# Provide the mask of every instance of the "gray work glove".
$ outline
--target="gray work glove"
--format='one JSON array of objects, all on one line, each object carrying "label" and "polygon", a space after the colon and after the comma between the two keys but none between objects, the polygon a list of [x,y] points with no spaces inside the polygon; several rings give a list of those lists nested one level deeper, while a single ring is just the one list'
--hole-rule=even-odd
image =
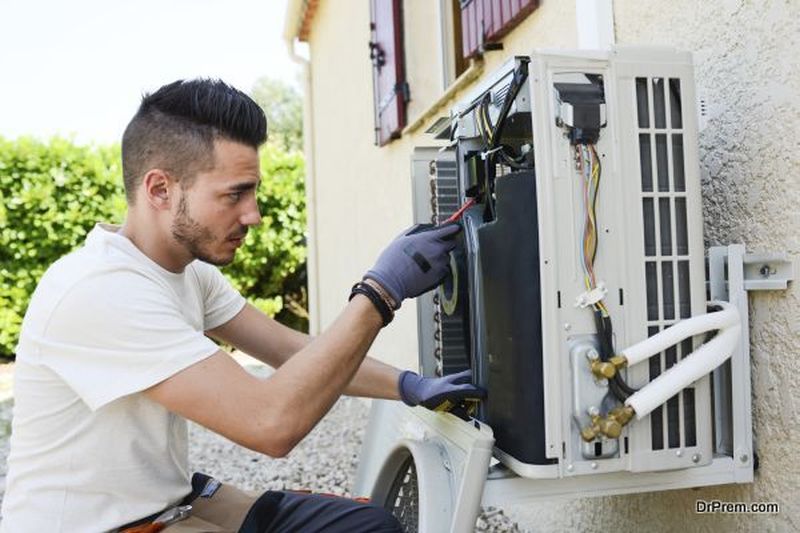
[{"label": "gray work glove", "polygon": [[380,284],[394,301],[398,309],[403,299],[416,297],[438,286],[449,272],[449,253],[456,245],[455,235],[460,231],[460,226],[457,222],[438,226],[427,224],[418,224],[408,229],[392,241],[379,257],[374,267],[367,272],[364,277],[371,279]]},{"label": "gray work glove", "polygon": [[410,406],[420,405],[434,411],[448,411],[465,403],[470,403],[474,405],[477,401],[486,397],[486,390],[471,384],[471,371],[467,370],[462,372],[445,376],[440,378],[422,377],[411,371],[403,371],[399,378],[399,390],[402,401]]}]

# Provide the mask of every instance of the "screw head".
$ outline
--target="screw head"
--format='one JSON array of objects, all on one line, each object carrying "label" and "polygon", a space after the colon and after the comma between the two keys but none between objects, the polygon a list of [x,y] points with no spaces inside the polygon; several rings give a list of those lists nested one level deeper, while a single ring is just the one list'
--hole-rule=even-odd
[{"label": "screw head", "polygon": [[741,463],[747,463],[749,459],[749,456],[746,454],[742,454],[739,458]]},{"label": "screw head", "polygon": [[692,455],[691,459],[693,463],[697,463],[700,461],[701,457],[701,455],[699,454],[695,454],[693,455]]},{"label": "screw head", "polygon": [[591,464],[591,468],[595,470],[598,468],[598,463],[596,462],[592,462]]},{"label": "screw head", "polygon": [[568,464],[566,468],[566,469],[568,472],[572,472],[574,470],[574,466],[572,464]]},{"label": "screw head", "polygon": [[683,451],[681,450],[676,450],[675,454],[676,454],[677,457],[681,457],[683,455]]},{"label": "screw head", "polygon": [[591,406],[587,408],[587,412],[590,416],[594,416],[599,415],[599,409],[595,406]]},{"label": "screw head", "polygon": [[571,328],[572,327],[570,323],[565,323],[563,326],[563,327],[565,331],[569,331]]},{"label": "screw head", "polygon": [[594,360],[599,359],[599,354],[597,350],[593,348],[590,348],[586,353],[586,357],[591,360]]}]

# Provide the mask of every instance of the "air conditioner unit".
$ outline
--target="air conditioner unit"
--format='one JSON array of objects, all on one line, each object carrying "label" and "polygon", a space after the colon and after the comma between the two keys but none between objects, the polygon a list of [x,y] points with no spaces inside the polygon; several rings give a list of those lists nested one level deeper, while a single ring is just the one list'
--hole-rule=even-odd
[{"label": "air conditioner unit", "polygon": [[[601,494],[753,481],[753,454],[751,438],[747,305],[742,278],[743,250],[736,247],[733,260],[718,249],[706,282],[692,55],[664,48],[617,48],[610,51],[542,51],[512,59],[460,100],[436,135],[447,142],[443,148],[417,148],[413,157],[415,216],[419,222],[442,222],[464,206],[459,246],[451,259],[452,276],[438,291],[418,299],[420,369],[426,375],[443,375],[471,368],[475,382],[489,391],[468,426],[481,446],[493,439],[492,455],[510,476],[537,482],[513,489],[534,496],[577,493]],[[383,422],[375,415],[367,439],[367,463],[362,467],[356,492],[367,493],[379,478],[375,445],[400,441],[428,442],[448,456],[452,472],[475,472],[462,432],[450,439],[444,426],[427,415],[388,415],[383,405],[382,418],[405,417],[405,422]]]}]

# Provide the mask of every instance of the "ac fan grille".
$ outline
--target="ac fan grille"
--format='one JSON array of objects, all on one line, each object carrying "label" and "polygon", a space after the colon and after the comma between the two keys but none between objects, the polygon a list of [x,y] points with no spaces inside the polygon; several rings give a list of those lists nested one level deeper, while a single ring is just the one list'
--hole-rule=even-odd
[{"label": "ac fan grille", "polygon": [[[438,292],[434,297],[435,314],[438,318],[439,326],[435,334],[437,367],[436,371],[437,375],[449,375],[469,368],[469,357],[467,340],[469,332],[465,330],[463,318],[457,315],[448,315],[443,311]],[[434,217],[437,223],[442,223],[460,207],[457,176],[457,169],[455,161],[440,159],[436,163],[434,198]]]},{"label": "ac fan grille", "polygon": [[[644,226],[644,244],[648,336],[652,336],[680,319],[691,317],[691,303],[686,185],[683,143],[683,128],[680,80],[676,78],[640,78],[635,82],[638,116],[642,206]],[[669,399],[665,405],[654,410],[650,416],[652,450],[696,446],[695,389],[690,387]],[[651,381],[694,350],[692,339],[651,357],[649,363],[649,376]]]}]

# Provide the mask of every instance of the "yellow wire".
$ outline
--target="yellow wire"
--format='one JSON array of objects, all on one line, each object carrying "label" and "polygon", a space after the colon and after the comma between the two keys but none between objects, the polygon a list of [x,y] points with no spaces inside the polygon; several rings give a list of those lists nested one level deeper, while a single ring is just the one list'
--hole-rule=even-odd
[{"label": "yellow wire", "polygon": [[[584,157],[589,166],[590,175],[588,179],[583,179],[584,199],[586,210],[586,223],[583,238],[584,265],[584,283],[587,291],[594,289],[593,257],[596,251],[598,242],[596,233],[597,227],[594,209],[594,200],[599,191],[600,168],[598,164],[598,159],[593,147],[589,148],[579,147],[578,152],[579,160],[581,164],[580,168],[583,169]],[[601,299],[592,306],[599,311],[603,317],[609,317],[609,310]]]}]

